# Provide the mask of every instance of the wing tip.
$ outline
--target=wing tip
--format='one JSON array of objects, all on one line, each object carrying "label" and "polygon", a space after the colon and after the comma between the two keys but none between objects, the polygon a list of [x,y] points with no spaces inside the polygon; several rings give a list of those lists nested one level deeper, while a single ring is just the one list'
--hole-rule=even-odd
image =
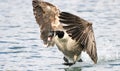
[{"label": "wing tip", "polygon": [[92,53],[91,54],[87,52],[90,57],[94,63],[95,64],[97,64],[98,59],[97,52],[98,51],[92,51]]},{"label": "wing tip", "polygon": [[35,7],[38,5],[38,0],[32,0],[32,4],[34,8]]},{"label": "wing tip", "polygon": [[93,60],[94,64],[97,64],[98,59],[97,55]]}]

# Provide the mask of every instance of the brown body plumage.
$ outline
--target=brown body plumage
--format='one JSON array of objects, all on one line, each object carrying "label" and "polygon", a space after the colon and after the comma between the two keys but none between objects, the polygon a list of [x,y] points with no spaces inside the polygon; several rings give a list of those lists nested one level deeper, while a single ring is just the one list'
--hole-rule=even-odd
[{"label": "brown body plumage", "polygon": [[[92,23],[89,22],[77,16],[70,13],[64,12],[60,12],[60,10],[55,6],[47,2],[46,2],[39,0],[33,0],[33,9],[36,20],[40,27],[41,37],[41,38],[44,42],[44,44],[48,44],[48,46],[53,45],[55,43],[58,47],[59,50],[63,52],[62,53],[66,56],[65,57],[68,61],[72,61],[74,64],[77,60],[78,61],[82,51],[86,51],[91,58],[94,62],[95,63],[97,63],[97,53],[96,44],[94,36],[94,33],[92,27]],[[59,38],[59,37],[54,35],[51,42],[48,41],[48,36],[50,31],[63,31],[64,33],[64,34],[63,38]]]}]

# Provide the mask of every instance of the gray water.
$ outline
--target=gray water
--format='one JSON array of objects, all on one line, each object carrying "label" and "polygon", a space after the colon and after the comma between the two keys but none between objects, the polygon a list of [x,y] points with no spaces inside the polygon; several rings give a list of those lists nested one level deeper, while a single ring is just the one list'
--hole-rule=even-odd
[{"label": "gray water", "polygon": [[39,29],[38,25],[37,25],[33,14],[31,0],[0,0],[0,71],[120,71],[120,0],[45,0],[52,3],[58,7],[62,11],[66,11],[72,13],[92,22],[93,24],[94,31],[97,44],[98,55],[99,59],[97,64],[93,64],[88,55],[84,52],[83,51],[82,56],[83,62],[79,63],[77,63],[71,67],[63,65],[61,64],[64,62],[62,58],[63,58],[63,54],[58,50],[56,46],[47,48],[43,47],[43,43],[40,39],[39,34]]}]

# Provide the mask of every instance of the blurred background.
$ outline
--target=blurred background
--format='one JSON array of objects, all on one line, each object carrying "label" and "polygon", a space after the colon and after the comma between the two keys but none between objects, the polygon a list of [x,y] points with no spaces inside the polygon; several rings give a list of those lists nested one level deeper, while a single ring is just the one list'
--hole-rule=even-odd
[{"label": "blurred background", "polygon": [[32,6],[32,0],[0,0],[0,71],[102,71],[120,71],[120,0],[44,0],[51,3],[58,7],[61,11],[64,11],[72,13],[81,17],[93,23],[93,26],[97,45],[98,57],[98,64],[94,65],[87,54],[84,51],[82,54],[82,58],[84,62],[80,63],[76,63],[76,64],[70,67],[61,64],[64,62],[62,58],[63,58],[63,54],[58,50],[56,46],[52,47],[46,48],[43,47],[43,43],[40,39],[40,36],[39,27],[36,23],[33,13]]}]

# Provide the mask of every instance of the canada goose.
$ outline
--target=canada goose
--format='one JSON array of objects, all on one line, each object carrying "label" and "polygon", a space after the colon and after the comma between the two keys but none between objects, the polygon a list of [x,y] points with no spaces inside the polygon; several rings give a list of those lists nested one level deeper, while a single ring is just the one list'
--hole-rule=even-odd
[{"label": "canada goose", "polygon": [[33,0],[32,3],[33,7],[33,11],[37,22],[40,28],[41,36],[41,38],[46,45],[49,46],[56,44],[58,48],[64,55],[64,61],[69,65],[75,64],[75,62],[81,60],[80,57],[82,51],[86,51],[87,53],[93,61],[95,63],[97,63],[97,58],[98,60],[97,53],[96,44],[94,36],[94,33],[92,27],[92,23],[89,22],[77,16],[70,13],[65,12],[61,12],[57,7],[49,3],[42,0]]}]

